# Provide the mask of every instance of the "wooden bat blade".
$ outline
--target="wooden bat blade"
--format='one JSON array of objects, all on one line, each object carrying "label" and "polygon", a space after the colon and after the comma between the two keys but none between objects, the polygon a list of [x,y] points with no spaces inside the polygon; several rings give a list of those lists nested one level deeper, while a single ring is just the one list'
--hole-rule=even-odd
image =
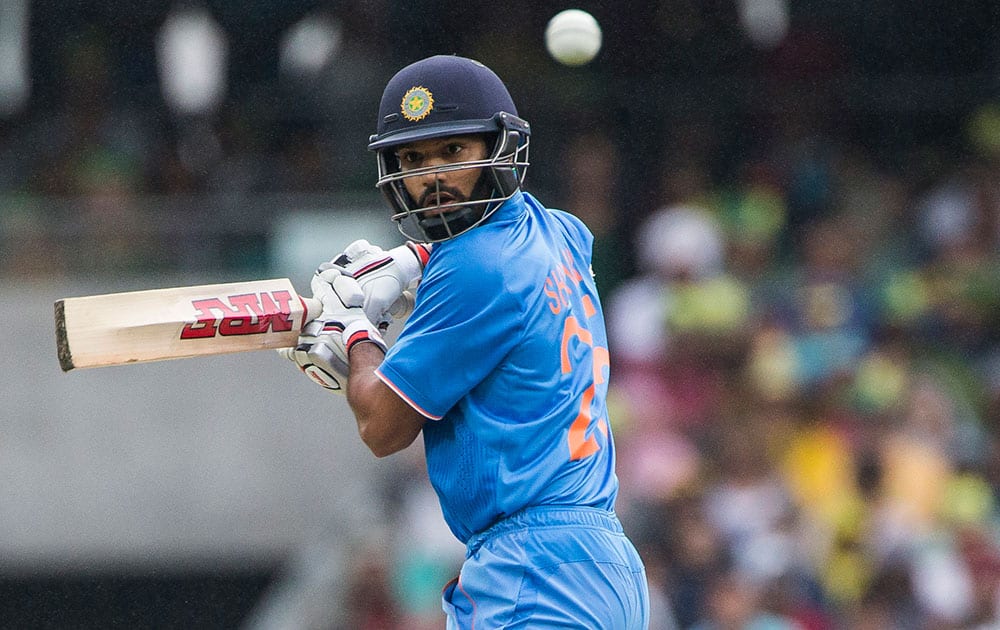
[{"label": "wooden bat blade", "polygon": [[321,307],[319,301],[299,296],[289,279],[277,279],[149,290],[67,298],[54,302],[58,360],[62,370],[116,365],[294,346],[303,325],[319,314]]}]

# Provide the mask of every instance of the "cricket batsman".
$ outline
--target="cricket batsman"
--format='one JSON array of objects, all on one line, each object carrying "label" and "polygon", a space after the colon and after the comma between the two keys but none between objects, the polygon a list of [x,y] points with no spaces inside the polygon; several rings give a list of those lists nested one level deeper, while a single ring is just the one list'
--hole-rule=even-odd
[{"label": "cricket batsman", "polygon": [[[521,187],[528,167],[529,130],[501,79],[482,63],[458,56],[433,56],[404,67],[386,85],[368,148],[376,154],[379,187],[407,244],[388,251],[359,240],[317,271],[310,285],[324,310],[285,354],[323,387],[345,393],[362,440],[378,458],[401,451],[422,434],[429,478],[451,532],[468,547],[461,573],[442,592],[448,628],[561,628],[639,630],[649,624],[648,588],[643,563],[616,516],[615,448],[606,403],[610,363],[603,311],[590,270],[593,236],[583,222],[562,210],[550,209]],[[413,308],[391,348],[383,341],[378,325]]]}]

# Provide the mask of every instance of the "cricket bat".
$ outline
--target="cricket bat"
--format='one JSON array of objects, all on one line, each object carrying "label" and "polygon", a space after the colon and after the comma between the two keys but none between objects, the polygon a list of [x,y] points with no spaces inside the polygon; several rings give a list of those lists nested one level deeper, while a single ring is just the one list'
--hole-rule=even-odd
[{"label": "cricket bat", "polygon": [[169,288],[66,298],[54,302],[58,360],[63,370],[117,365],[294,346],[303,326],[321,313],[323,305],[317,300],[300,296],[287,278]]}]

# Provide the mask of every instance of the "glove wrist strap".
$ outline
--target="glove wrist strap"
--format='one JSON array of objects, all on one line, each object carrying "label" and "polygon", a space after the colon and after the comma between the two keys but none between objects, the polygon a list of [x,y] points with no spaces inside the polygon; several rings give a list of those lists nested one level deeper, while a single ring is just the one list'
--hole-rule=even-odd
[{"label": "glove wrist strap", "polygon": [[411,289],[416,286],[422,277],[422,271],[430,255],[429,248],[425,245],[408,242],[389,251],[389,253],[399,269],[400,276],[404,283],[403,289]]},{"label": "glove wrist strap", "polygon": [[359,319],[350,323],[343,329],[342,338],[348,357],[352,348],[359,343],[373,343],[379,347],[385,353],[387,349],[386,343],[376,328],[366,319]]}]

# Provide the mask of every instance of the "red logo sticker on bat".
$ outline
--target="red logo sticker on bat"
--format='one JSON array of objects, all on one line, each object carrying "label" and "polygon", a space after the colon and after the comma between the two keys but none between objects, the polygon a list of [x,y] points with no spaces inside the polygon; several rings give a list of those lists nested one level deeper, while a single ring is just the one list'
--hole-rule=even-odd
[{"label": "red logo sticker on bat", "polygon": [[210,338],[217,335],[225,336],[258,334],[270,332],[285,332],[293,329],[290,306],[293,296],[287,291],[273,291],[192,300],[192,304],[197,312],[197,321],[186,323],[180,334],[180,339],[193,339]]}]

